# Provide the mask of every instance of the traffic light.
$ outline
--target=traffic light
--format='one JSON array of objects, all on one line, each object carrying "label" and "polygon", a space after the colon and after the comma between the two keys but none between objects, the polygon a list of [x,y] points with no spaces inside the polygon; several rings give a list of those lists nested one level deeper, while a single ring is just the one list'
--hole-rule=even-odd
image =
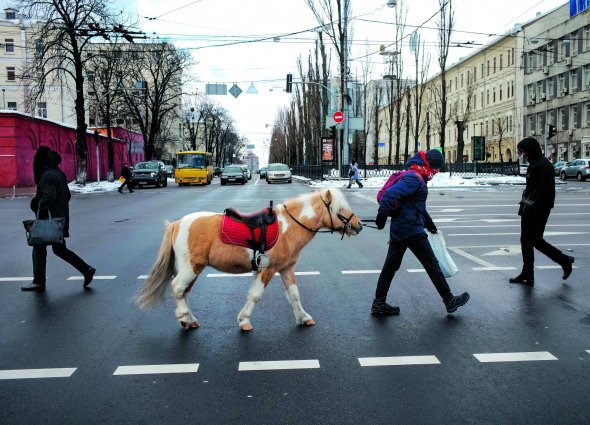
[{"label": "traffic light", "polygon": [[287,74],[286,83],[286,92],[288,93],[292,93],[292,74],[290,73]]},{"label": "traffic light", "polygon": [[549,139],[553,137],[556,133],[557,129],[556,126],[549,124],[548,127],[548,137]]}]

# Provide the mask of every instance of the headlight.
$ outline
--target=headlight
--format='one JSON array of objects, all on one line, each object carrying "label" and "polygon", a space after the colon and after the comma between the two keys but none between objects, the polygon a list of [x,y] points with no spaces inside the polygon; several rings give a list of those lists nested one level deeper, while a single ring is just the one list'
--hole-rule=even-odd
[{"label": "headlight", "polygon": [[152,178],[155,177],[156,173],[152,172],[151,174],[150,172],[150,175]]}]

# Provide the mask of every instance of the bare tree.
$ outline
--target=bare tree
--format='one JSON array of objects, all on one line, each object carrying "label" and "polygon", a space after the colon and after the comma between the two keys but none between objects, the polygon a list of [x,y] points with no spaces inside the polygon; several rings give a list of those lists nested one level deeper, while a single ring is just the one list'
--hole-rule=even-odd
[{"label": "bare tree", "polygon": [[440,104],[437,117],[440,145],[443,151],[443,156],[445,151],[445,145],[446,127],[449,119],[448,115],[447,82],[446,78],[447,62],[451,37],[454,26],[454,11],[452,7],[452,0],[439,0],[440,9],[439,12],[439,18],[437,22],[438,44],[438,62],[440,70],[440,80],[441,84],[439,90],[435,90],[439,97],[437,100]]},{"label": "bare tree", "polygon": [[414,120],[414,155],[419,151],[418,142],[422,129],[421,117],[423,106],[424,95],[426,88],[425,84],[430,64],[430,54],[426,53],[424,41],[421,41],[418,33],[416,30],[411,37],[411,46],[415,61],[415,69]]},{"label": "bare tree", "polygon": [[457,127],[457,153],[455,161],[458,163],[463,162],[465,141],[464,140],[464,133],[471,118],[473,111],[473,94],[475,89],[474,79],[470,78],[470,73],[468,73],[468,77],[465,98],[457,98],[453,105],[451,103],[449,114],[451,120],[453,120]]},{"label": "bare tree", "polygon": [[503,116],[494,120],[492,124],[492,134],[496,137],[496,141],[498,148],[500,163],[504,162],[502,148],[502,142],[504,139],[504,135],[509,131],[508,124],[509,126],[509,121],[507,116]]}]

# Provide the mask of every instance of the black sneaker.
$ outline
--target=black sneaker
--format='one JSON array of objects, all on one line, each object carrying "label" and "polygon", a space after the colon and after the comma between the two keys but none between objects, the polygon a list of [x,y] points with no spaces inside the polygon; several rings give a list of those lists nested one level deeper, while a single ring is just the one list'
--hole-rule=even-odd
[{"label": "black sneaker", "polygon": [[466,304],[470,297],[470,295],[466,292],[459,296],[452,296],[452,298],[446,302],[445,301],[445,305],[447,312],[448,313],[453,313],[460,307]]},{"label": "black sneaker", "polygon": [[574,261],[574,257],[565,255],[567,258],[565,263],[562,266],[564,275],[563,273],[562,279],[566,280],[570,275],[571,275]]},{"label": "black sneaker", "polygon": [[383,300],[374,300],[371,309],[371,314],[378,315],[396,315],[400,314],[400,308],[397,306],[392,306],[388,304]]},{"label": "black sneaker", "polygon": [[45,284],[38,284],[34,282],[31,283],[31,284],[24,286],[21,287],[21,290],[24,291],[40,291],[40,292],[45,290]]},{"label": "black sneaker", "polygon": [[521,274],[517,276],[509,279],[509,282],[515,284],[522,284],[528,286],[534,286],[534,277],[530,276],[525,276]]},{"label": "black sneaker", "polygon": [[92,282],[94,274],[95,274],[96,270],[95,268],[91,267],[83,274],[84,278],[84,282],[83,287],[86,288]]}]

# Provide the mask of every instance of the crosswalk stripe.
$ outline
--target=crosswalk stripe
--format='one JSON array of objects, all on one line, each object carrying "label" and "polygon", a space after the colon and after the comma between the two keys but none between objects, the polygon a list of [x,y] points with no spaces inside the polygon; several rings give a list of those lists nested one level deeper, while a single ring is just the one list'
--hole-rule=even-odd
[{"label": "crosswalk stripe", "polygon": [[586,350],[587,351],[590,355],[590,350]]},{"label": "crosswalk stripe", "polygon": [[407,269],[407,272],[412,273],[416,273],[425,272],[425,269],[421,268],[422,269]]},{"label": "crosswalk stripe", "polygon": [[381,270],[344,270],[340,272],[343,274],[377,274],[381,273]]},{"label": "crosswalk stripe", "polygon": [[379,357],[357,358],[362,367],[379,366],[392,366],[415,365],[436,364],[440,364],[440,362],[435,355],[428,355],[424,356],[407,356],[385,357]]},{"label": "crosswalk stripe", "polygon": [[2,277],[4,278],[0,278],[0,282],[11,282],[26,281],[30,281],[34,278],[32,277]]},{"label": "crosswalk stripe", "polygon": [[206,277],[211,278],[233,277],[252,277],[253,273],[252,272],[248,272],[248,273],[237,274],[221,273],[210,273],[206,275]]},{"label": "crosswalk stripe", "polygon": [[50,368],[48,369],[26,369],[4,370],[0,370],[0,380],[19,379],[51,378],[63,378],[70,377],[76,370],[76,368]]},{"label": "crosswalk stripe", "polygon": [[510,270],[514,270],[518,268],[514,267],[507,267],[494,266],[490,267],[473,267],[472,270],[477,271],[493,271]]},{"label": "crosswalk stripe", "polygon": [[280,370],[303,369],[320,368],[319,360],[297,360],[275,361],[265,361],[243,362],[240,361],[238,371],[250,371],[273,370]]},{"label": "crosswalk stripe", "polygon": [[150,365],[120,366],[116,369],[113,375],[131,375],[154,374],[188,373],[195,373],[198,371],[199,363],[192,363],[190,364],[172,364]]},{"label": "crosswalk stripe", "polygon": [[140,275],[136,278],[139,280],[144,280],[148,278],[148,275]]},{"label": "crosswalk stripe", "polygon": [[523,352],[501,353],[489,353],[473,354],[479,361],[483,363],[492,362],[506,362],[529,361],[536,361],[559,360],[550,353],[546,351],[541,351],[539,352]]},{"label": "crosswalk stripe", "polygon": [[[117,276],[95,276],[97,275],[93,276],[93,280],[113,280],[117,278]],[[66,279],[70,281],[73,280],[84,280],[84,277],[82,276],[72,276]]]}]

